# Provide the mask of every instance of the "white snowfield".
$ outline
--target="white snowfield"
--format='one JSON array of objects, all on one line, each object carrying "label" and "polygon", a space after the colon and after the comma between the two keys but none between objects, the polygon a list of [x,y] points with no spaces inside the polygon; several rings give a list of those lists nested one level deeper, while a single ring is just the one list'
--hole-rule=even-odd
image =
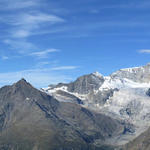
[{"label": "white snowfield", "polygon": [[[104,78],[104,82],[103,83],[98,89],[94,89],[94,90],[87,94],[82,95],[78,93],[73,93],[69,92],[67,86],[63,86],[58,88],[52,88],[50,87],[46,89],[47,92],[55,97],[59,100],[61,101],[67,99],[68,101],[67,97],[61,97],[61,95],[57,94],[58,89],[59,90],[64,91],[77,97],[83,101],[84,102],[83,106],[91,109],[98,112],[104,113],[112,117],[123,120],[132,124],[135,126],[136,132],[122,136],[123,137],[118,137],[118,139],[113,139],[120,142],[118,143],[120,144],[125,143],[130,139],[134,138],[140,134],[150,126],[150,98],[146,93],[150,87],[150,64],[145,65],[147,66],[122,69],[114,73],[109,76],[104,77],[99,73],[97,72],[92,74],[98,77],[96,78]],[[105,91],[111,90],[112,89],[118,89],[114,91],[113,95],[109,96],[105,103],[102,105],[97,99],[96,103],[92,98],[91,100],[91,92],[93,97],[97,95],[98,93],[102,93],[102,96]]]},{"label": "white snowfield", "polygon": [[145,83],[135,82],[126,78],[120,79],[122,78],[112,78],[108,76],[109,77],[103,77],[105,78],[105,82],[103,84],[100,88],[99,90],[114,88],[122,89],[123,88],[149,88],[150,86],[150,81],[149,83]]}]

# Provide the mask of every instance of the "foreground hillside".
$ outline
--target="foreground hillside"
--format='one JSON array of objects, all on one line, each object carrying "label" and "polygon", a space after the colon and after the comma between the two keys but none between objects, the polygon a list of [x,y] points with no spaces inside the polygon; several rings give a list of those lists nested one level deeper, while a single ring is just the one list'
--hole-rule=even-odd
[{"label": "foreground hillside", "polygon": [[[47,94],[36,89],[31,85],[23,79],[11,86],[6,86],[0,89],[0,150],[93,150],[105,150],[114,149],[108,146],[104,146],[106,141],[112,137],[118,135],[123,131],[124,127],[118,121],[104,115],[95,113],[91,111],[76,104],[70,103],[66,103],[60,102],[51,96],[47,95]],[[100,140],[96,145],[95,140]]]},{"label": "foreground hillside", "polygon": [[150,150],[150,129],[149,129],[143,133],[138,137],[124,146],[123,150]]}]

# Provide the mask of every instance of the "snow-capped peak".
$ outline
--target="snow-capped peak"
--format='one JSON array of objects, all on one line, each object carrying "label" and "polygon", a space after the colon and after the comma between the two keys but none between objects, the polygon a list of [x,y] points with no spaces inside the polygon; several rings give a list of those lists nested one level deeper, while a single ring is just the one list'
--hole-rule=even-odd
[{"label": "snow-capped peak", "polygon": [[125,78],[130,80],[134,82],[143,83],[149,83],[150,81],[150,64],[147,64],[147,65],[139,67],[135,67],[131,68],[120,69],[120,70],[115,72],[110,75],[113,79],[116,78],[125,79]]},{"label": "snow-capped peak", "polygon": [[[150,63],[146,65],[141,67],[125,68],[121,69],[113,73],[109,76],[102,76],[99,72],[95,72],[90,74],[79,77],[76,81],[68,84],[60,84],[55,86],[51,86],[44,90],[55,98],[60,101],[81,104],[76,100],[80,100],[82,106],[93,110],[99,112],[103,113],[112,117],[123,120],[123,121],[134,125],[135,134],[134,132],[133,137],[138,134],[146,128],[150,123],[150,94],[147,95],[147,92],[150,87]],[[128,133],[122,139],[128,141],[128,135],[131,136],[130,129]],[[117,141],[119,140],[121,139],[117,139]]]},{"label": "snow-capped peak", "polygon": [[120,71],[126,71],[131,73],[135,72],[139,69],[145,69],[142,67],[135,67],[131,68],[128,68],[120,69]]},{"label": "snow-capped peak", "polygon": [[103,75],[97,71],[91,74],[93,74],[94,75],[101,78],[102,76],[103,78]]},{"label": "snow-capped peak", "polygon": [[116,89],[114,88],[120,89],[125,88],[123,89],[130,88],[149,88],[150,86],[150,82],[144,83],[135,82],[126,78],[120,79],[122,78],[114,78],[114,79],[110,77],[105,77],[105,81],[101,87],[98,89],[102,91],[102,90],[107,89]]}]

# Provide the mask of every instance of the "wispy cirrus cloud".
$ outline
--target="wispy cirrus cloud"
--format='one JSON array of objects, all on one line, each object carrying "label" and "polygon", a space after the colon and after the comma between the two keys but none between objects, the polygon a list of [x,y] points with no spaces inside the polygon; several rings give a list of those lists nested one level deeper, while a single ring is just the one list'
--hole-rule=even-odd
[{"label": "wispy cirrus cloud", "polygon": [[15,72],[1,73],[0,74],[0,86],[6,85],[7,84],[11,84],[15,82],[16,82],[22,78],[24,78],[29,82],[35,86],[39,88],[43,87],[47,87],[49,83],[50,84],[55,84],[61,82],[68,82],[72,80],[72,78],[70,76],[64,75],[61,74],[61,75],[51,71],[50,69],[30,69],[28,70],[23,70]]},{"label": "wispy cirrus cloud", "polygon": [[[46,55],[46,53],[50,53],[50,50],[45,51],[38,53],[33,53],[31,52],[36,50],[39,51],[39,48],[34,44],[28,40],[28,37],[38,34],[45,34],[48,32],[50,32],[50,30],[45,31],[44,28],[46,26],[50,26],[56,23],[64,22],[65,20],[57,16],[50,14],[38,12],[34,13],[24,13],[12,15],[4,15],[1,19],[0,17],[0,22],[1,22],[10,26],[8,29],[7,34],[7,40],[6,37],[3,41],[10,49],[16,52],[23,53],[29,53],[29,51],[32,55],[36,55],[39,57],[45,57]],[[44,30],[44,33],[43,31]]]},{"label": "wispy cirrus cloud", "polygon": [[7,45],[8,45],[11,50],[17,52],[21,53],[19,54],[30,53],[28,52],[34,50],[32,49],[37,49],[37,48],[33,43],[29,42],[25,39],[16,39],[18,40],[14,39],[5,39],[3,42]]},{"label": "wispy cirrus cloud", "polygon": [[31,53],[34,51],[40,51],[40,50],[36,44],[28,40],[33,35],[47,34],[48,33],[53,32],[53,31],[49,29],[55,24],[57,24],[65,22],[65,19],[54,14],[43,11],[41,11],[41,6],[42,8],[43,4],[40,0],[21,0],[23,1],[17,0],[13,0],[15,1],[10,0],[0,1],[0,11],[1,12],[0,22],[2,26],[7,26],[7,31],[3,30],[3,34],[1,38],[4,44],[8,46],[8,49],[10,49],[16,52],[21,53]]},{"label": "wispy cirrus cloud", "polygon": [[59,52],[61,50],[55,49],[49,49],[41,51],[31,53],[28,55],[32,56],[36,56],[38,58],[44,58],[48,57],[49,52],[50,53]]},{"label": "wispy cirrus cloud", "polygon": [[15,15],[3,15],[5,16],[0,19],[0,22],[4,22],[2,23],[9,25],[10,27],[8,31],[8,36],[12,38],[25,38],[30,36],[36,32],[40,33],[39,32],[40,29],[40,31],[44,30],[44,26],[47,26],[52,25],[58,23],[64,22],[65,20],[57,16],[50,14],[38,12],[32,12],[30,13],[23,13],[17,15],[17,17],[15,13]]},{"label": "wispy cirrus cloud", "polygon": [[34,0],[29,1],[27,0],[21,0],[23,1],[17,0],[12,0],[14,1],[10,0],[4,0],[6,1],[1,1],[0,4],[0,9],[3,10],[7,11],[6,10],[8,11],[9,10],[14,10],[19,9],[28,8],[36,6],[38,6],[38,3]]},{"label": "wispy cirrus cloud", "polygon": [[[1,44],[4,50],[1,54],[1,60],[4,64],[7,59],[9,59],[8,63],[14,61],[16,66],[11,67],[19,71],[10,72],[7,69],[7,73],[0,73],[0,86],[4,85],[9,83],[10,84],[18,80],[23,77],[37,87],[42,87],[46,86],[51,83],[66,82],[70,81],[72,79],[68,74],[79,67],[69,65],[66,63],[62,67],[56,60],[55,56],[50,53],[55,53],[61,51],[58,49],[49,47],[48,42],[44,40],[42,36],[46,34],[54,34],[62,32],[70,31],[70,25],[66,26],[64,24],[69,24],[66,17],[62,12],[63,8],[57,7],[54,3],[53,7],[48,0],[2,0],[0,3],[0,24],[1,40]],[[22,63],[22,68],[30,68],[27,70],[20,70],[20,68],[17,68],[17,62],[20,62],[21,59]],[[27,57],[30,62],[25,62]],[[31,60],[34,59],[34,61]]]},{"label": "wispy cirrus cloud", "polygon": [[45,66],[50,65],[50,62],[48,61],[41,61],[37,63],[35,67],[38,68],[43,68]]},{"label": "wispy cirrus cloud", "polygon": [[4,60],[8,60],[10,58],[7,56],[2,56],[1,59]]},{"label": "wispy cirrus cloud", "polygon": [[65,70],[73,70],[79,68],[76,66],[60,66],[52,68],[52,70],[58,71]]},{"label": "wispy cirrus cloud", "polygon": [[138,51],[139,53],[150,54],[150,49],[142,49]]},{"label": "wispy cirrus cloud", "polygon": [[47,22],[51,23],[64,22],[64,19],[61,18],[57,16],[51,14],[43,13],[36,11],[35,12],[25,13],[19,14],[18,17],[20,18],[13,18],[17,16],[10,16],[9,19],[12,19],[7,22],[8,23],[15,26],[32,26],[32,28],[39,26],[37,25],[41,23]]},{"label": "wispy cirrus cloud", "polygon": [[[75,66],[60,66],[55,68],[54,68],[48,67],[50,68],[38,68],[25,70],[15,71],[17,72],[0,73],[0,86],[6,85],[7,84],[11,84],[15,82],[16,82],[22,78],[24,78],[35,86],[39,88],[43,87],[47,87],[50,84],[55,84],[61,82],[69,82],[74,79],[68,75],[67,75],[64,73],[62,74],[55,72],[55,69],[58,70],[70,70],[77,69],[77,67]],[[48,62],[44,62],[47,63],[48,65]]]}]

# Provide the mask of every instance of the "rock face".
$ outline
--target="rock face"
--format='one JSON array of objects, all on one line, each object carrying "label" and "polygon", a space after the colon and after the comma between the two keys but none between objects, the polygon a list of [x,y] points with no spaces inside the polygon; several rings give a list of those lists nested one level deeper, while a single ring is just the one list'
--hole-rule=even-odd
[{"label": "rock face", "polygon": [[146,93],[146,95],[150,97],[150,88],[149,88]]},{"label": "rock face", "polygon": [[103,76],[102,76],[96,72],[96,73],[91,74],[79,77],[76,81],[69,84],[68,84],[67,88],[68,86],[68,91],[70,92],[82,94],[87,94],[92,91],[97,89],[103,84],[104,80]]},{"label": "rock face", "polygon": [[[103,76],[98,73],[94,73],[86,75],[80,77],[75,81],[68,84],[59,84],[55,86],[50,87],[44,90],[46,92],[60,101],[74,103],[83,106],[88,109],[93,110],[99,113],[102,113],[113,118],[122,120],[128,126],[125,130],[125,134],[115,139],[114,137],[114,142],[118,144],[118,145],[126,143],[139,135],[147,129],[150,124],[150,89],[149,91],[150,85],[150,64],[140,67],[129,68],[125,69],[121,69],[113,73],[109,76]],[[79,99],[79,101],[76,100]],[[67,95],[68,92],[68,97]]]},{"label": "rock face", "polygon": [[51,96],[43,92],[36,89],[31,85],[23,79],[11,86],[6,86],[0,89],[0,149],[3,150],[81,150],[85,150],[114,149],[108,146],[103,145],[108,143],[106,141],[112,137],[120,135],[124,130],[124,126],[120,124],[120,122],[116,120],[101,114],[96,113],[73,103],[60,102]]},{"label": "rock face", "polygon": [[105,80],[103,76],[97,72],[93,73],[79,77],[77,80],[68,84],[59,83],[58,85],[54,86],[49,86],[49,88],[43,90],[45,91],[60,101],[68,102],[68,101],[80,104],[84,104],[86,105],[88,100],[88,104],[92,104],[91,105],[96,103],[99,104],[104,104],[110,96],[112,96],[114,91],[118,90],[116,89],[109,89],[104,92],[99,91],[99,88],[103,85]]}]

